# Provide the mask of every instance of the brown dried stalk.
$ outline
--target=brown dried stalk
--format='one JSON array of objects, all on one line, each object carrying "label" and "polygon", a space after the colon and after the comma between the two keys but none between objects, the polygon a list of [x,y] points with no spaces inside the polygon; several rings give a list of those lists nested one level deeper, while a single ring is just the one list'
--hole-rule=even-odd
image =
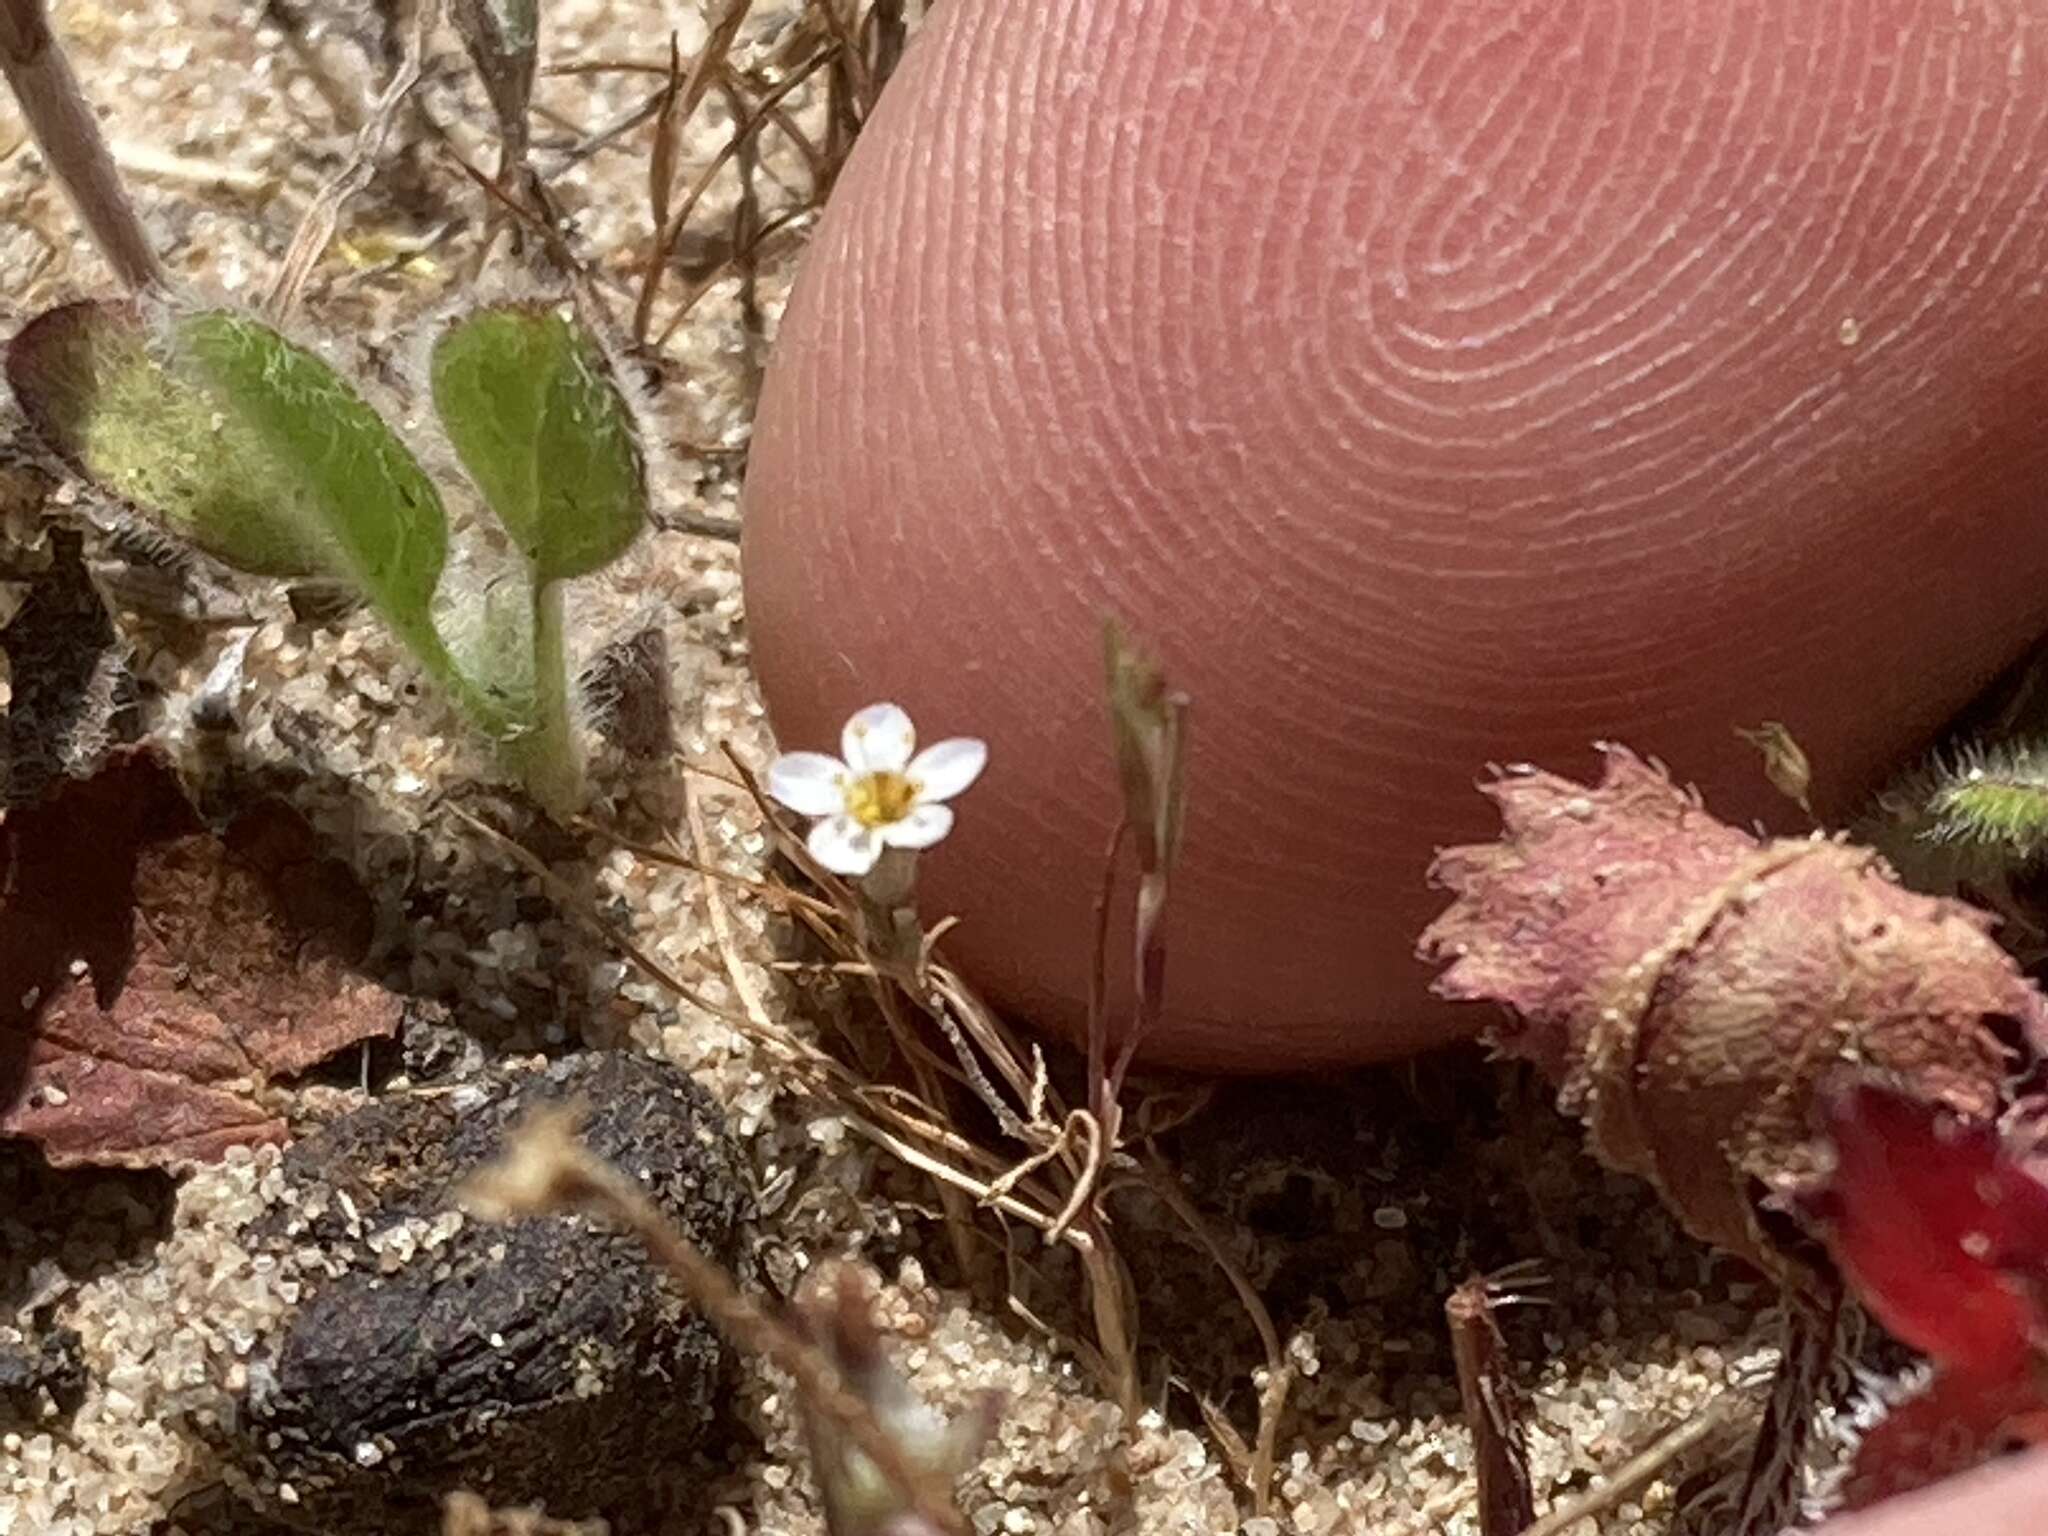
[{"label": "brown dried stalk", "polygon": [[67,192],[94,241],[121,283],[132,293],[163,287],[166,276],[123,184],[91,108],[49,24],[43,0],[0,0],[0,69],[14,93],[45,160]]},{"label": "brown dried stalk", "polygon": [[1534,1498],[1524,1435],[1525,1398],[1513,1372],[1513,1365],[1495,1314],[1504,1299],[1494,1280],[1475,1276],[1454,1289],[1445,1304],[1463,1412],[1474,1440],[1481,1536],[1517,1536],[1535,1520]]},{"label": "brown dried stalk", "polygon": [[343,207],[370,183],[401,109],[420,78],[426,41],[438,13],[438,0],[417,0],[400,62],[352,146],[349,161],[318,191],[299,223],[261,307],[272,320],[286,319],[297,305],[312,271],[334,237]]},{"label": "brown dried stalk", "polygon": [[1666,1473],[1673,1464],[1730,1435],[1740,1424],[1748,1401],[1741,1390],[1724,1391],[1701,1410],[1677,1424],[1604,1478],[1599,1485],[1567,1502],[1559,1504],[1524,1529],[1519,1536],[1563,1536],[1584,1526],[1589,1536],[1596,1531],[1599,1518]]},{"label": "brown dried stalk", "polygon": [[603,1216],[632,1232],[715,1326],[738,1346],[764,1358],[790,1377],[806,1410],[860,1452],[889,1485],[906,1510],[935,1534],[966,1536],[967,1529],[941,1476],[908,1453],[903,1443],[825,1352],[740,1290],[729,1274],[692,1244],[628,1176],[588,1152],[573,1136],[575,1112],[557,1108],[533,1113],[510,1133],[505,1156],[470,1178],[461,1194],[465,1207],[483,1220],[503,1220],[575,1209]]},{"label": "brown dried stalk", "polygon": [[[670,81],[661,94],[654,145],[650,158],[650,198],[652,233],[642,268],[639,294],[634,310],[633,335],[635,342],[645,343],[662,277],[684,222],[701,189],[694,190],[681,210],[671,218],[674,174],[678,156],[678,136],[723,70],[732,44],[751,7],[752,0],[727,0],[702,47],[681,79],[676,75],[672,40]],[[735,113],[734,142],[755,132],[759,119],[743,120]],[[723,155],[711,166],[712,173],[725,161]]]},{"label": "brown dried stalk", "polygon": [[527,178],[530,140],[529,114],[538,54],[539,7],[536,0],[453,0],[451,17],[483,85],[499,126],[500,150],[497,180],[508,191]]}]

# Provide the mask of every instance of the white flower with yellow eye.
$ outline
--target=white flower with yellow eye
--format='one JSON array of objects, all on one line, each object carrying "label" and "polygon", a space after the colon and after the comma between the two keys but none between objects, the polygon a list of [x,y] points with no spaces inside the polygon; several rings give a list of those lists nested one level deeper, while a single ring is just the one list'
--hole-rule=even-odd
[{"label": "white flower with yellow eye", "polygon": [[923,849],[938,843],[951,829],[955,816],[945,803],[973,784],[988,760],[984,741],[952,737],[916,753],[915,729],[907,713],[892,703],[878,703],[862,709],[847,722],[842,734],[842,758],[814,752],[783,753],[770,765],[766,778],[767,793],[794,812],[818,819],[807,838],[807,850],[821,866],[842,876],[860,877],[872,870],[886,848]]}]

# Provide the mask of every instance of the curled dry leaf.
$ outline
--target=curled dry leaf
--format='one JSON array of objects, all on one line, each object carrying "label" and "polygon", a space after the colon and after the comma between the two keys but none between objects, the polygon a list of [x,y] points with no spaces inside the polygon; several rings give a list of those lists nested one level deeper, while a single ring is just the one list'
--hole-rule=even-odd
[{"label": "curled dry leaf", "polygon": [[181,1166],[218,1157],[232,1145],[282,1140],[286,1132],[265,1091],[270,1080],[304,1070],[350,1044],[395,1033],[402,1000],[351,969],[368,948],[373,918],[368,899],[338,862],[319,857],[304,821],[277,803],[253,806],[217,837],[202,827],[165,764],[151,752],[120,753],[93,779],[67,784],[41,806],[8,811],[0,822],[0,1134],[36,1140],[54,1165]]},{"label": "curled dry leaf", "polygon": [[1492,1034],[1502,1050],[1533,1061],[1560,1086],[1560,1103],[1585,1121],[1592,1150],[1609,1165],[1648,1179],[1694,1235],[1744,1257],[1805,1295],[1824,1295],[1827,1283],[1803,1244],[1786,1244],[1767,1229],[1760,1198],[1783,1193],[1817,1171],[1822,1154],[1810,1113],[1822,1077],[1846,1061],[1877,1068],[1919,1099],[1975,1119],[1995,1115],[2018,1038],[2048,1042],[2048,1005],[1989,936],[1990,918],[1964,904],[1907,893],[1874,853],[1825,838],[1764,841],[1716,820],[1657,766],[1610,746],[1601,783],[1591,788],[1537,770],[1512,771],[1487,786],[1505,821],[1499,842],[1444,850],[1431,875],[1456,898],[1420,940],[1424,959],[1447,966],[1435,986],[1447,998],[1501,1002],[1517,1016]]}]

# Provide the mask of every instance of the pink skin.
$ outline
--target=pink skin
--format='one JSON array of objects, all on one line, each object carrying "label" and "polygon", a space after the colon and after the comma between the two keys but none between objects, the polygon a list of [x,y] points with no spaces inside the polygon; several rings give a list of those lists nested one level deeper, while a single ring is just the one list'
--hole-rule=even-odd
[{"label": "pink skin", "polygon": [[1392,1056],[1459,1037],[1488,1016],[1430,1002],[1412,941],[1443,901],[1423,880],[1433,850],[1495,830],[1473,780],[1498,760],[1589,770],[1593,739],[1619,738],[1699,782],[1717,811],[1797,825],[1732,727],[1783,718],[1814,759],[1821,808],[1845,807],[2048,625],[2048,39],[2020,7],[1931,0],[1463,0],[954,0],[918,42],[846,171],[785,320],[750,464],[745,551],[751,632],[775,727],[790,747],[829,747],[854,707],[893,697],[932,735],[985,735],[993,761],[923,873],[931,908],[964,918],[947,949],[1000,1002],[1051,1027],[1073,1029],[1085,993],[1092,901],[1115,800],[1099,678],[1099,620],[1120,614],[1197,699],[1186,861],[1172,898],[1169,1018],[1150,1059],[1227,1070],[1277,1070]]},{"label": "pink skin", "polygon": [[2044,1526],[2044,1511],[2048,1511],[2048,1451],[2036,1451],[1948,1481],[1933,1489],[1891,1500],[1864,1514],[1826,1523],[1814,1536],[2037,1536]]}]

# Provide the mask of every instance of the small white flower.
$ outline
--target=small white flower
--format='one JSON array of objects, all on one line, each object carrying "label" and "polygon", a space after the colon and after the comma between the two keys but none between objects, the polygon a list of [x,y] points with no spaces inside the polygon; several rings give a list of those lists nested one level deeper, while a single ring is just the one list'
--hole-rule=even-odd
[{"label": "small white flower", "polygon": [[783,753],[769,767],[765,786],[772,797],[798,814],[819,818],[807,838],[807,849],[820,865],[837,874],[858,877],[870,872],[886,847],[923,849],[939,842],[953,826],[953,812],[944,804],[972,784],[987,763],[986,743],[972,738],[952,738],[915,753],[915,732],[908,714],[892,703],[877,703],[858,711],[842,732],[842,758],[814,752]]}]

